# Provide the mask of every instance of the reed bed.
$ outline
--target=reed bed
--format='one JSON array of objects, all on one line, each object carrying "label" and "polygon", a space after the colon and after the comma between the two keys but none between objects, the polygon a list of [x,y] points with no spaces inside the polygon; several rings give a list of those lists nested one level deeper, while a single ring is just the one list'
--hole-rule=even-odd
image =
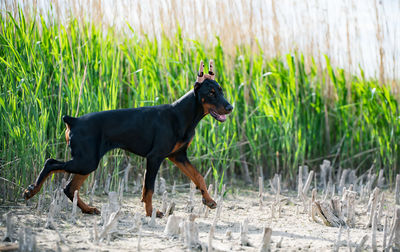
[{"label": "reed bed", "polygon": [[[223,182],[246,184],[258,181],[258,176],[270,177],[275,173],[280,173],[288,184],[294,186],[299,165],[307,165],[313,169],[318,169],[322,159],[330,159],[334,168],[355,168],[360,176],[373,165],[373,172],[384,167],[384,174],[391,182],[399,171],[399,109],[393,85],[383,85],[377,79],[366,77],[361,69],[359,75],[352,75],[344,69],[335,67],[326,55],[322,66],[311,55],[303,55],[300,51],[273,57],[264,51],[262,47],[239,45],[227,52],[221,40],[217,36],[215,44],[185,37],[179,26],[173,36],[165,34],[158,37],[141,36],[128,24],[123,35],[111,26],[105,30],[98,25],[73,18],[64,24],[48,16],[27,21],[21,8],[18,14],[2,15],[0,21],[0,140],[0,184],[4,199],[19,197],[21,189],[34,181],[47,158],[69,159],[64,136],[64,125],[61,118],[64,114],[78,116],[95,111],[153,105],[173,102],[192,88],[198,62],[202,59],[214,59],[217,79],[224,89],[227,99],[236,107],[226,123],[220,124],[208,116],[201,122],[189,151],[192,161],[203,174],[211,167],[214,173],[208,178]],[[112,176],[111,187],[116,188],[122,176],[121,172],[129,162],[135,166],[133,174],[144,173],[145,161],[122,150],[115,150],[106,155],[90,181],[98,180],[99,185],[105,185],[108,175]],[[167,160],[162,166],[161,173],[166,179],[184,176]]]}]

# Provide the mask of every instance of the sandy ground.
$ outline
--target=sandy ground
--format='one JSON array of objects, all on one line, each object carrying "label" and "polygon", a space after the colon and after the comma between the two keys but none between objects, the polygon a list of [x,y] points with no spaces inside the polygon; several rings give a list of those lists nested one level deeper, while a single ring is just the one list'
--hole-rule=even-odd
[{"label": "sandy ground", "polygon": [[[109,240],[105,239],[98,244],[93,244],[93,226],[95,221],[98,225],[98,229],[101,230],[101,216],[94,216],[81,213],[78,208],[76,225],[70,220],[72,205],[71,201],[54,220],[56,231],[45,227],[51,197],[47,197],[40,213],[36,208],[37,196],[27,205],[23,204],[15,205],[3,205],[0,209],[1,218],[0,237],[2,241],[6,233],[5,220],[5,213],[11,210],[16,228],[13,233],[13,238],[18,240],[18,234],[22,227],[30,227],[36,239],[38,251],[138,251],[138,240],[140,236],[140,247],[142,251],[187,251],[185,245],[181,238],[165,236],[164,231],[168,218],[156,219],[155,226],[148,225],[150,218],[145,216],[139,193],[124,196],[122,202],[122,215],[118,222],[118,232],[113,234]],[[302,204],[295,198],[295,194],[290,195],[283,193],[282,197],[287,198],[282,206],[280,216],[277,212],[271,217],[271,205],[274,201],[274,196],[268,193],[264,193],[264,203],[261,210],[259,205],[258,192],[236,189],[232,192],[228,187],[219,221],[218,219],[213,243],[214,251],[254,251],[258,249],[262,236],[262,230],[265,225],[273,229],[271,251],[293,251],[297,250],[314,251],[324,251],[333,250],[339,234],[339,228],[329,227],[311,220],[308,213],[303,213]],[[368,202],[357,202],[356,215],[356,227],[342,232],[340,251],[349,251],[348,244],[354,248],[358,241],[365,235],[369,236],[365,248],[371,251],[371,229],[363,227],[367,221],[366,206]],[[203,245],[207,244],[209,231],[217,210],[212,210],[206,219],[204,216],[200,193],[196,192],[194,199],[195,205],[193,213],[201,213],[195,221],[199,229],[199,237]],[[176,205],[174,214],[186,219],[189,215],[186,209],[189,192],[188,188],[173,195],[169,195],[169,199],[175,201]],[[245,247],[240,244],[240,225],[246,217],[248,221],[248,234],[250,245]],[[386,205],[383,216],[388,215],[390,220],[393,215],[393,194],[385,191]],[[107,203],[108,199],[107,195],[97,195],[94,199],[94,205],[98,208]],[[383,232],[381,227],[377,234],[378,249],[382,251]],[[154,195],[153,205],[157,208],[161,207],[161,195]],[[139,218],[142,224],[140,235],[135,227]],[[231,230],[232,236],[230,240],[226,235],[227,230]],[[0,247],[11,243],[5,242],[0,242]],[[88,196],[83,196],[84,201],[88,202]]]}]

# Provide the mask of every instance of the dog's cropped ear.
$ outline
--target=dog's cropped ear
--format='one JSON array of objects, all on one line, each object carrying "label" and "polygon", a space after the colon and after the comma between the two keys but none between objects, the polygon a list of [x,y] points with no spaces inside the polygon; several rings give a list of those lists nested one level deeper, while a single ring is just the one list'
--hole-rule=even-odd
[{"label": "dog's cropped ear", "polygon": [[196,95],[197,93],[197,92],[200,87],[202,83],[205,79],[204,72],[204,64],[202,60],[200,62],[199,70],[197,76],[196,83],[194,85],[194,91]]},{"label": "dog's cropped ear", "polygon": [[213,60],[210,60],[209,65],[209,72],[208,72],[212,80],[215,80],[215,75],[213,71]]},{"label": "dog's cropped ear", "polygon": [[203,72],[204,70],[204,64],[202,60],[200,62],[199,71],[197,77],[196,83],[202,83],[204,81],[205,77]]}]

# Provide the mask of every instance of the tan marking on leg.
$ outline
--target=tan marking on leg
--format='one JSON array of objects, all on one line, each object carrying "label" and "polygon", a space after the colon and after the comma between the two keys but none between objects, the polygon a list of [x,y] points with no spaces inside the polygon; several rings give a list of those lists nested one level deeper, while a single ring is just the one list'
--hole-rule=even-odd
[{"label": "tan marking on leg", "polygon": [[27,200],[31,198],[40,191],[41,188],[43,184],[48,177],[54,173],[65,172],[64,170],[52,170],[54,171],[50,171],[42,180],[37,186],[37,184],[29,186],[29,187],[33,186],[33,188],[29,188],[24,190],[23,197]]},{"label": "tan marking on leg", "polygon": [[153,208],[152,205],[152,199],[153,191],[151,190],[147,190],[144,185],[143,187],[142,194],[142,202],[144,202],[145,206],[146,216],[151,216]]},{"label": "tan marking on leg", "polygon": [[[153,209],[152,204],[152,199],[153,191],[151,190],[147,190],[143,185],[142,196],[142,200],[140,201],[144,202],[145,206],[146,216],[151,216],[152,214]],[[156,215],[157,218],[161,218],[165,215],[163,213],[157,210]]]},{"label": "tan marking on leg", "polygon": [[100,212],[97,208],[89,206],[82,201],[79,196],[79,190],[82,185],[89,175],[89,174],[86,175],[74,174],[74,176],[72,180],[69,185],[69,193],[72,198],[71,200],[73,200],[73,197],[75,190],[78,190],[78,200],[77,204],[80,209],[81,209],[83,213],[94,214],[100,214]]},{"label": "tan marking on leg", "polygon": [[181,147],[185,145],[185,143],[183,142],[177,142],[174,147],[172,151],[169,153],[171,154],[175,152],[181,148]]},{"label": "tan marking on leg", "polygon": [[215,208],[216,204],[215,202],[210,196],[207,190],[205,182],[203,177],[191,163],[186,161],[187,162],[179,162],[173,157],[169,157],[170,160],[188,177],[189,177],[201,192],[206,205],[212,208]]}]

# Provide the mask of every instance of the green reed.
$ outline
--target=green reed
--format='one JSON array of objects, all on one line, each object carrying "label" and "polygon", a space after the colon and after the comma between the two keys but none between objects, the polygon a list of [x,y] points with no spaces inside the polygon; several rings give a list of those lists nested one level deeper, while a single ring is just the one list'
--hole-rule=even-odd
[{"label": "green reed", "polygon": [[[14,194],[34,181],[47,158],[51,157],[63,160],[68,158],[64,136],[65,127],[61,119],[63,115],[79,116],[90,112],[113,109],[154,105],[173,102],[193,87],[199,60],[215,59],[217,80],[225,90],[226,98],[236,107],[227,122],[220,124],[208,116],[199,125],[189,153],[193,162],[203,174],[212,166],[215,179],[239,183],[243,174],[243,161],[248,164],[250,175],[254,182],[261,170],[266,178],[280,172],[289,182],[294,182],[298,166],[306,164],[316,171],[324,158],[334,161],[335,168],[358,168],[358,174],[365,172],[373,163],[375,172],[382,168],[390,181],[399,171],[399,151],[398,144],[400,139],[398,101],[389,88],[375,80],[348,74],[342,69],[334,68],[326,57],[326,67],[305,64],[303,55],[297,54],[268,59],[262,51],[255,52],[239,45],[234,55],[226,54],[220,43],[211,46],[183,38],[179,30],[174,38],[164,37],[158,40],[138,37],[133,30],[128,34],[120,34],[110,29],[105,32],[90,24],[81,24],[72,19],[66,26],[41,20],[40,24],[26,21],[21,12],[17,21],[11,15],[0,19],[0,115],[1,162],[0,177],[12,182],[4,182],[3,188],[12,189]],[[121,150],[114,150],[104,157],[95,175],[100,184],[105,184],[108,174],[112,174],[112,187],[116,187],[127,162],[131,162],[136,167],[131,176],[144,172],[145,163],[142,159]],[[164,177],[175,178],[179,170],[166,161],[161,172]]]}]

